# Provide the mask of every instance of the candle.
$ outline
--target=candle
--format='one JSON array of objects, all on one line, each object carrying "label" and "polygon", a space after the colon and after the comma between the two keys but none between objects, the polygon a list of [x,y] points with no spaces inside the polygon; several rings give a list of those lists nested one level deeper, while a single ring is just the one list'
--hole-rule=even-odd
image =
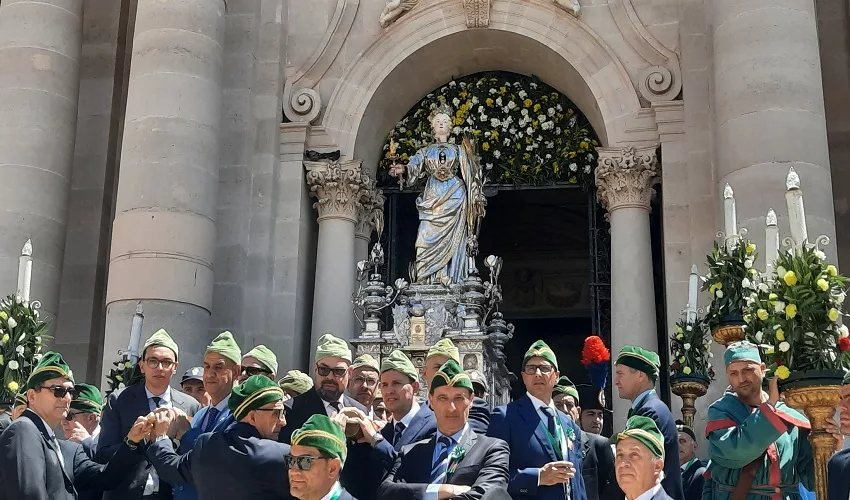
[{"label": "candle", "polygon": [[733,190],[728,183],[725,186],[723,195],[724,197],[724,211],[725,241],[727,250],[731,250],[737,243],[737,226],[736,207]]},{"label": "candle", "polygon": [[791,167],[786,180],[786,201],[788,209],[790,230],[795,249],[800,249],[807,240],[807,231],[802,191],[800,185],[800,179],[793,167]]},{"label": "candle", "polygon": [[688,295],[687,320],[690,322],[695,322],[697,315],[698,289],[698,281],[697,266],[692,264],[689,280]]},{"label": "candle", "polygon": [[32,272],[32,246],[31,239],[28,239],[22,249],[21,255],[19,259],[19,265],[17,289],[17,294],[24,303],[29,303],[30,299]]},{"label": "candle", "polygon": [[766,215],[765,244],[765,260],[766,274],[769,275],[773,272],[776,260],[778,257],[780,240],[776,212],[771,208]]},{"label": "candle", "polygon": [[131,363],[135,365],[139,359],[139,346],[144,316],[141,301],[137,305],[136,311],[132,319],[130,335],[130,340],[127,351],[130,353],[130,357]]}]

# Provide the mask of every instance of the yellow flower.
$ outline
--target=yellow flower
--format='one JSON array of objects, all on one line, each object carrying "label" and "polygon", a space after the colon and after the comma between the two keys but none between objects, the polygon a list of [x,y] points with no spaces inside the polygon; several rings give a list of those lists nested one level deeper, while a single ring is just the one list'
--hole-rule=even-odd
[{"label": "yellow flower", "polygon": [[130,368],[132,366],[131,362],[128,361],[124,363],[124,367],[126,368]]},{"label": "yellow flower", "polygon": [[682,332],[683,334],[683,330],[681,326],[677,326],[677,333],[681,334]]},{"label": "yellow flower", "polygon": [[831,308],[828,312],[828,316],[831,321],[835,322],[838,320],[839,316],[839,311],[835,308]]},{"label": "yellow flower", "polygon": [[788,304],[785,309],[785,313],[787,318],[789,319],[793,319],[797,314],[797,306],[794,304]]},{"label": "yellow flower", "polygon": [[749,323],[751,319],[751,316],[749,315],[744,315],[743,320],[746,322],[744,323]]},{"label": "yellow flower", "polygon": [[690,367],[685,366],[683,369],[683,373],[686,375],[692,374],[691,373],[692,371]]},{"label": "yellow flower", "polygon": [[768,298],[770,299],[768,300],[774,301],[778,299],[778,298],[777,294],[773,293],[770,293]]},{"label": "yellow flower", "polygon": [[685,338],[684,337],[682,333],[678,333],[676,337],[676,338],[681,340],[681,339]]},{"label": "yellow flower", "polygon": [[531,107],[533,103],[531,100],[532,99],[526,99],[523,101],[523,105],[526,109],[527,108]]},{"label": "yellow flower", "polygon": [[581,142],[580,143],[580,148],[585,149],[586,149],[590,146],[589,145],[587,142],[583,141]]},{"label": "yellow flower", "polygon": [[535,104],[533,108],[534,112],[539,112],[541,108],[541,105],[539,104]]},{"label": "yellow flower", "polygon": [[521,167],[521,171],[524,172],[526,172],[528,169],[529,168],[528,165],[522,165]]},{"label": "yellow flower", "polygon": [[787,271],[783,278],[784,282],[789,286],[793,286],[797,283],[797,279],[796,274],[792,271]]},{"label": "yellow flower", "polygon": [[782,365],[782,366],[777,367],[775,371],[776,376],[783,380],[787,379],[790,375],[790,371],[787,366]]},{"label": "yellow flower", "polygon": [[756,245],[752,243],[749,243],[746,247],[746,253],[748,254],[752,254],[756,249]]},{"label": "yellow flower", "polygon": [[0,311],[0,318],[4,319],[2,320],[7,320],[8,318],[8,316],[6,312],[4,311]]},{"label": "yellow flower", "polygon": [[777,329],[775,333],[776,337],[777,340],[781,341],[785,340],[784,330],[780,328],[781,329]]},{"label": "yellow flower", "polygon": [[577,177],[573,176],[572,176],[568,178],[568,182],[572,184],[576,184],[577,182]]},{"label": "yellow flower", "polygon": [[679,358],[679,362],[682,363],[684,363],[685,359],[685,357],[683,356]]},{"label": "yellow flower", "polygon": [[767,319],[768,317],[768,313],[766,310],[762,309],[758,309],[757,314],[758,318],[763,321]]},{"label": "yellow flower", "polygon": [[117,375],[116,374],[115,379],[120,382],[123,381],[123,377],[119,375]]},{"label": "yellow flower", "polygon": [[766,355],[774,354],[774,352],[775,352],[773,347],[766,347],[764,352],[765,352]]},{"label": "yellow flower", "polygon": [[492,98],[487,98],[485,101],[485,102],[488,107],[492,107],[494,104],[494,102]]},{"label": "yellow flower", "polygon": [[722,289],[723,287],[723,286],[722,282],[718,282],[718,284],[717,282],[715,286],[716,288],[717,289]]},{"label": "yellow flower", "polygon": [[7,388],[12,392],[16,394],[19,388],[19,384],[18,383],[14,381],[10,381],[7,386]]},{"label": "yellow flower", "polygon": [[488,142],[483,142],[482,145],[482,149],[485,151],[489,151],[490,147],[490,146]]},{"label": "yellow flower", "polygon": [[10,338],[8,334],[4,334],[2,338],[1,340],[0,338],[0,343],[4,344],[8,342]]},{"label": "yellow flower", "polygon": [[838,275],[837,268],[833,265],[828,265],[827,267],[827,271],[830,276],[834,277]]},{"label": "yellow flower", "polygon": [[821,278],[822,279],[817,280],[817,284],[818,288],[823,291],[827,291],[829,289],[829,285],[827,281],[825,279]]}]

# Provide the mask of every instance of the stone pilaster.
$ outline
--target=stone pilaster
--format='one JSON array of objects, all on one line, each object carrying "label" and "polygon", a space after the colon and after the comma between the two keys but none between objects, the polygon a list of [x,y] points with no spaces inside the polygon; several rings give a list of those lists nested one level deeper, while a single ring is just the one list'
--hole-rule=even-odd
[{"label": "stone pilaster", "polygon": [[[626,344],[638,345],[654,351],[658,350],[656,315],[649,219],[650,203],[654,195],[653,186],[661,180],[657,166],[656,146],[649,147],[603,148],[599,150],[599,163],[595,173],[598,199],[608,211],[611,235],[611,263],[612,351],[615,355]],[[617,398],[615,392],[613,404],[615,428],[622,428],[631,402]]]}]

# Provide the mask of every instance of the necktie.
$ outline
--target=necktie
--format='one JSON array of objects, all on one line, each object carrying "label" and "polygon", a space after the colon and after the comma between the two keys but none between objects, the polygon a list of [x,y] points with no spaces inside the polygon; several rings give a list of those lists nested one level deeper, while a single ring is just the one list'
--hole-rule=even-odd
[{"label": "necktie", "polygon": [[162,400],[162,399],[163,398],[154,396],[154,397],[151,398],[154,404],[154,408],[159,408]]},{"label": "necktie", "polygon": [[400,441],[401,437],[402,434],[405,428],[405,424],[401,422],[397,422],[399,423],[395,424],[394,431],[393,443],[394,445]]},{"label": "necktie", "polygon": [[64,459],[62,455],[61,449],[59,443],[55,435],[51,437],[52,444],[55,449],[56,453],[57,453],[58,459],[63,469],[64,469],[65,465]]},{"label": "necktie", "polygon": [[445,436],[440,436],[437,442],[437,447],[441,447],[441,451],[436,461],[432,465],[432,469],[429,483],[433,483],[442,482],[445,478],[447,470],[448,464],[449,448],[453,440]]},{"label": "necktie", "polygon": [[327,403],[333,408],[332,414],[330,416],[332,417],[339,413],[341,407],[340,402],[336,401],[332,402]]},{"label": "necktie", "polygon": [[627,419],[632,417],[633,416],[635,411],[633,407],[632,409],[631,406],[627,413]]},{"label": "necktie", "polygon": [[556,451],[560,452],[561,456],[563,456],[561,448],[561,441],[556,424],[554,412],[549,406],[540,407],[540,411],[544,413],[547,417],[547,425],[549,433],[553,437],[556,444]]},{"label": "necktie", "polygon": [[203,431],[205,433],[213,431],[215,427],[217,422],[217,418],[220,412],[217,408],[211,406],[208,411]]}]

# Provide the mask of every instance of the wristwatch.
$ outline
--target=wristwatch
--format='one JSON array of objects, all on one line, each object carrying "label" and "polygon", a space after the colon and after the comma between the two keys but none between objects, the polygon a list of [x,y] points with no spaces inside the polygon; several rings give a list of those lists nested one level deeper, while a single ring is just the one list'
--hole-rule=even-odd
[{"label": "wristwatch", "polygon": [[384,436],[379,432],[375,432],[371,438],[371,445],[373,448],[377,446],[378,443],[384,440]]},{"label": "wristwatch", "polygon": [[140,442],[134,442],[129,439],[129,437],[125,437],[124,442],[131,450],[136,450],[139,446]]}]

